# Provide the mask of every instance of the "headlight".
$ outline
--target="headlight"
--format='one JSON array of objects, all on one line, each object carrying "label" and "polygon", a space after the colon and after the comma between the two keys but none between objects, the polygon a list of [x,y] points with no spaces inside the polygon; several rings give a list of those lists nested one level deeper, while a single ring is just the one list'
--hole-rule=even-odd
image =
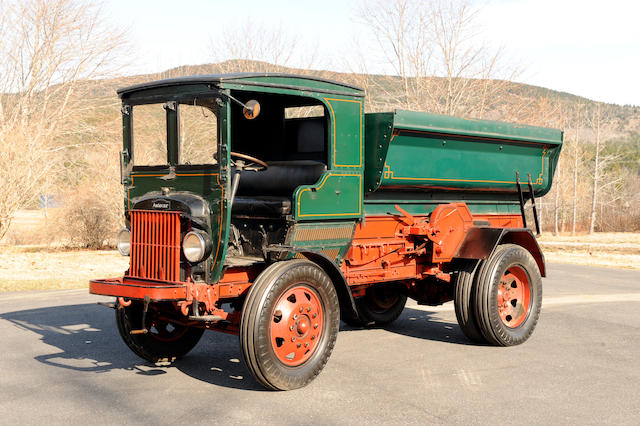
[{"label": "headlight", "polygon": [[197,231],[190,231],[185,236],[183,240],[183,252],[187,261],[194,263],[199,262],[205,258],[210,250],[211,244],[209,238],[205,233]]},{"label": "headlight", "polygon": [[131,235],[129,229],[126,228],[119,231],[116,241],[116,246],[120,254],[124,256],[129,256],[130,252],[130,245]]}]

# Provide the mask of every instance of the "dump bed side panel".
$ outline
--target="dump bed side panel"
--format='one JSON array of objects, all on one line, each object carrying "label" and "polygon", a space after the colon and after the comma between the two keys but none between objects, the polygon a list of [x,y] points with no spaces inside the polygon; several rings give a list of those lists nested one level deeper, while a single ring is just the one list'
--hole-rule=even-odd
[{"label": "dump bed side panel", "polygon": [[516,171],[524,184],[531,177],[536,197],[546,194],[550,189],[562,142],[562,134],[559,130],[480,120],[466,120],[454,117],[397,110],[393,115],[391,135],[387,141],[385,132],[378,133],[375,139],[368,133],[373,124],[385,122],[381,113],[378,117],[367,117],[367,149],[375,152],[374,158],[368,150],[367,157],[377,161],[367,161],[367,188],[368,193],[382,189],[425,190],[504,193],[516,193]]}]

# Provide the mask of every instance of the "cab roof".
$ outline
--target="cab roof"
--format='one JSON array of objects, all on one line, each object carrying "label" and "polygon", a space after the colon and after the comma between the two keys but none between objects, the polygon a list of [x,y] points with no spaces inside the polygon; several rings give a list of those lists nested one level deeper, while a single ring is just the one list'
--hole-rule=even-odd
[{"label": "cab roof", "polygon": [[327,93],[360,97],[364,96],[364,92],[361,88],[340,82],[316,77],[291,74],[273,73],[236,73],[234,74],[217,74],[188,76],[175,78],[152,81],[121,88],[117,90],[118,95],[123,98],[133,93],[150,89],[194,85],[214,85],[221,88],[232,86],[236,89],[238,85],[300,90]]}]

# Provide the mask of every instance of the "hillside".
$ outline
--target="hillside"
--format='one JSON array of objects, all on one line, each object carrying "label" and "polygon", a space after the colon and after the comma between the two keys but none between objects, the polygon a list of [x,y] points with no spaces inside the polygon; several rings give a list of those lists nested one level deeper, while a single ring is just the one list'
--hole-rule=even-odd
[{"label": "hillside", "polygon": [[[106,100],[110,98],[117,101],[116,90],[121,87],[152,80],[200,74],[213,74],[231,72],[275,72],[311,75],[334,80],[348,82],[362,87],[364,82],[369,87],[368,96],[378,101],[378,105],[386,103],[384,97],[399,90],[401,86],[399,77],[376,75],[366,75],[320,70],[306,70],[277,66],[262,62],[254,61],[228,61],[223,63],[182,66],[170,69],[160,73],[135,75],[87,82],[87,88],[89,93],[99,99]],[[534,102],[544,99],[554,102],[559,102],[569,106],[581,104],[588,110],[598,103],[583,97],[565,92],[556,91],[542,87],[512,82],[501,81],[496,83],[504,85],[504,91],[516,98],[521,102]],[[615,121],[615,128],[620,132],[636,131],[640,133],[640,106],[621,105],[600,103],[603,110],[603,114]],[[511,100],[507,97],[493,107],[500,110],[500,104],[511,104]],[[499,114],[487,113],[488,118],[507,119]]]}]

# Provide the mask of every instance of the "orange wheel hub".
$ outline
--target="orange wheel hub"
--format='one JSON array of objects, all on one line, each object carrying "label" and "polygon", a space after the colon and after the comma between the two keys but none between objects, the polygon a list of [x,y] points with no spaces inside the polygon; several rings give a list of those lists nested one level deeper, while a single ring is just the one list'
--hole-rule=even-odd
[{"label": "orange wheel hub", "polygon": [[316,349],[323,330],[323,313],[322,304],[316,292],[306,285],[297,285],[288,289],[278,300],[272,313],[270,327],[270,339],[274,353],[281,362],[288,366],[296,366],[300,365],[309,359]]},{"label": "orange wheel hub", "polygon": [[499,315],[502,321],[507,327],[514,328],[522,324],[527,317],[530,308],[531,292],[531,288],[527,274],[520,266],[512,266],[502,275],[499,285],[497,297],[497,303]]}]

